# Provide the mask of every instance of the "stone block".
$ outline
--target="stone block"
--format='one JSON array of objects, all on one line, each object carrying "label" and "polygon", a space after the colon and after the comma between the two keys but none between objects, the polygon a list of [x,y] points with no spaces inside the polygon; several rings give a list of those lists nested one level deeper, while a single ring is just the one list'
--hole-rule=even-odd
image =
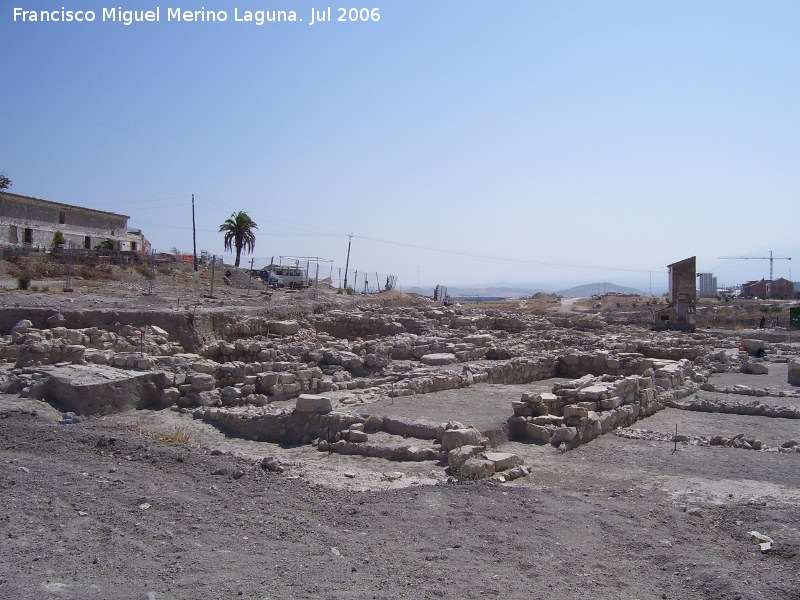
[{"label": "stone block", "polygon": [[532,423],[543,426],[548,425],[554,425],[559,426],[563,423],[564,419],[562,416],[550,415],[539,416],[534,417],[529,421]]},{"label": "stone block", "polygon": [[52,328],[62,326],[66,323],[66,319],[63,314],[59,312],[52,315],[46,319],[47,324]]},{"label": "stone block", "polygon": [[743,363],[740,369],[740,372],[746,374],[760,375],[769,373],[768,367],[763,363],[748,361]]},{"label": "stone block", "polygon": [[194,373],[190,383],[192,391],[212,391],[216,386],[216,380],[212,375],[205,373]]},{"label": "stone block", "polygon": [[532,411],[527,402],[519,401],[512,401],[512,407],[514,415],[519,416],[532,416]]},{"label": "stone block", "polygon": [[284,321],[273,321],[268,324],[269,330],[272,333],[283,335],[294,335],[298,333],[300,329],[299,323],[296,321],[286,320]]},{"label": "stone block", "polygon": [[451,364],[457,362],[456,354],[448,353],[433,353],[424,355],[420,359],[420,363],[430,366],[434,366]]},{"label": "stone block", "polygon": [[494,463],[494,468],[495,472],[507,470],[523,463],[523,461],[519,456],[510,453],[494,452],[485,452],[483,456],[488,460]]},{"label": "stone block", "polygon": [[526,427],[526,438],[532,441],[546,443],[550,443],[551,433],[551,429],[544,426],[532,423],[528,423]]},{"label": "stone block", "polygon": [[442,446],[444,450],[450,450],[467,445],[479,445],[482,436],[480,432],[473,428],[465,428],[461,429],[452,429],[446,430],[442,436]]},{"label": "stone block", "polygon": [[756,339],[743,339],[740,345],[749,353],[755,354],[760,351],[765,349],[766,345],[764,341]]},{"label": "stone block", "polygon": [[33,324],[30,320],[26,319],[22,319],[13,326],[10,331],[11,334],[18,333],[26,333],[32,329],[33,329]]},{"label": "stone block", "polygon": [[465,461],[460,470],[460,477],[466,479],[481,479],[490,477],[495,473],[494,468],[495,466],[493,462],[485,459],[475,458],[470,458]]},{"label": "stone block", "polygon": [[579,396],[589,400],[598,400],[603,398],[608,397],[609,391],[607,387],[603,385],[592,385],[582,389],[579,393]]},{"label": "stone block", "polygon": [[68,365],[64,366],[43,367],[42,371],[47,377],[42,390],[42,397],[55,402],[80,415],[107,414],[138,408],[143,408],[158,400],[150,396],[147,384],[152,376],[150,373],[140,373],[122,370],[107,366],[91,365]]},{"label": "stone block", "polygon": [[163,407],[170,406],[176,403],[181,395],[180,391],[174,387],[164,389],[160,390],[158,402]]},{"label": "stone block", "polygon": [[279,375],[279,373],[273,372],[268,372],[257,375],[256,390],[260,393],[264,393],[277,384]]},{"label": "stone block", "polygon": [[618,407],[622,404],[622,400],[619,396],[615,396],[610,398],[600,400],[599,402],[601,410],[605,411],[612,410]]},{"label": "stone block", "polygon": [[296,411],[306,413],[328,413],[332,411],[332,407],[331,400],[324,396],[306,394],[302,394],[297,398],[296,405]]},{"label": "stone block", "polygon": [[549,392],[545,392],[538,395],[539,399],[546,405],[549,407],[555,406],[558,401],[558,396]]},{"label": "stone block", "polygon": [[368,441],[368,435],[362,431],[354,430],[353,429],[342,432],[342,437],[348,441],[354,443],[363,443]]},{"label": "stone block", "polygon": [[383,418],[379,416],[369,416],[364,423],[364,431],[367,433],[375,433],[383,429]]},{"label": "stone block", "polygon": [[287,384],[292,384],[296,382],[297,378],[294,373],[283,372],[279,374],[278,381],[281,384],[285,386]]},{"label": "stone block", "polygon": [[448,464],[451,469],[460,469],[468,459],[476,457],[483,451],[484,446],[466,445],[467,446],[462,446],[449,451],[448,456]]},{"label": "stone block", "polygon": [[577,436],[577,429],[574,427],[560,427],[552,431],[550,442],[553,445],[558,446],[561,442],[571,443]]},{"label": "stone block", "polygon": [[588,417],[588,409],[581,406],[575,405],[565,405],[563,411],[563,415],[565,419],[572,418],[584,418]]},{"label": "stone block", "polygon": [[788,383],[796,386],[800,386],[800,360],[793,359],[788,361]]}]

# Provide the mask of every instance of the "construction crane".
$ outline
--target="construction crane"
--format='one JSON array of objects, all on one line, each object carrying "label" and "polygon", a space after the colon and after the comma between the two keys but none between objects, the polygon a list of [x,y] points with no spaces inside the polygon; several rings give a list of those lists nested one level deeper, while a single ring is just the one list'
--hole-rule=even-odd
[{"label": "construction crane", "polygon": [[720,259],[752,260],[769,260],[770,270],[770,275],[769,280],[773,282],[773,271],[774,273],[773,265],[774,260],[791,260],[791,257],[774,257],[772,251],[769,251],[769,256],[765,257],[764,256],[754,257],[749,256],[729,257],[717,257]]}]

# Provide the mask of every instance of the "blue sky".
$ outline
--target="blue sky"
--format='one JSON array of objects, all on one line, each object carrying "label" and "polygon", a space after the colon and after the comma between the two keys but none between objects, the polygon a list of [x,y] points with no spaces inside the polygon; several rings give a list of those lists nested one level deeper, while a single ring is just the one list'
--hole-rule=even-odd
[{"label": "blue sky", "polygon": [[[768,262],[719,260],[720,256],[791,256],[793,261],[775,261],[775,276],[787,276],[800,255],[800,118],[799,2],[451,1],[379,0],[366,4],[207,0],[203,2],[60,0],[0,0],[0,54],[3,58],[1,171],[13,180],[12,192],[128,214],[159,250],[191,250],[191,193],[196,197],[199,248],[223,253],[218,227],[233,211],[246,210],[259,225],[254,255],[257,267],[275,256],[321,256],[344,268],[349,233],[354,234],[350,266],[362,271],[398,274],[401,285],[538,282],[568,285],[600,281],[664,288],[667,264],[697,254],[699,270],[716,272],[722,285],[768,276]],[[95,23],[13,23],[13,8],[60,10],[97,10]],[[311,7],[378,7],[380,22],[307,24]],[[234,24],[234,9],[294,9],[304,23]],[[161,22],[131,25],[98,21],[103,7],[162,10]],[[174,6],[228,11],[226,23],[166,22],[166,9]]]}]

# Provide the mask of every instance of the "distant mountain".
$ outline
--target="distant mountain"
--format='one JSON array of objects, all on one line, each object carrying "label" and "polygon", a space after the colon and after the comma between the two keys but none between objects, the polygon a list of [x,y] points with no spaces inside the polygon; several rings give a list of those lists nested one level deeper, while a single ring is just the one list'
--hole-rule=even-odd
[{"label": "distant mountain", "polygon": [[639,289],[622,286],[607,282],[599,282],[573,287],[568,289],[555,292],[557,294],[564,297],[588,297],[597,294],[604,294],[613,293],[639,295],[647,295]]},{"label": "distant mountain", "polygon": [[[494,298],[519,298],[529,296],[535,293],[543,290],[539,288],[534,289],[517,285],[511,284],[507,287],[501,284],[484,284],[486,285],[464,286],[443,286],[452,298],[465,298],[476,297],[485,298],[489,297]],[[433,287],[410,287],[402,290],[409,293],[416,293],[432,297],[433,293]]]},{"label": "distant mountain", "polygon": [[[597,294],[613,293],[646,295],[646,293],[635,288],[627,287],[608,282],[601,282],[582,285],[554,292],[555,286],[542,283],[528,283],[524,282],[516,283],[499,282],[483,284],[466,284],[443,286],[452,298],[519,298],[528,297],[540,292],[556,294],[565,297],[587,297]],[[432,297],[434,288],[430,286],[415,287],[402,287],[404,292],[420,294],[426,296]]]}]

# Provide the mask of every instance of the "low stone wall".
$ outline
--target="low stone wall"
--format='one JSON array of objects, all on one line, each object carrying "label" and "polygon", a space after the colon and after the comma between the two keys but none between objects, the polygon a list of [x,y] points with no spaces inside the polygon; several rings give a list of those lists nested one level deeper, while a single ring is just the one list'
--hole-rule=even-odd
[{"label": "low stone wall", "polygon": [[552,444],[566,450],[587,442],[618,427],[629,425],[664,408],[668,401],[691,394],[698,388],[691,380],[693,373],[690,361],[654,361],[653,367],[647,369],[643,375],[618,376],[606,375],[599,377],[588,375],[576,380],[555,385],[552,393],[523,394],[520,400],[511,403],[515,415],[508,420],[512,438],[527,441]]},{"label": "low stone wall", "polygon": [[793,419],[800,419],[800,408],[785,406],[777,406],[761,403],[761,401],[755,400],[748,402],[733,402],[694,397],[687,400],[672,399],[667,402],[667,406],[684,410],[713,413],[719,413]]},{"label": "low stone wall", "polygon": [[366,419],[359,416],[341,412],[309,413],[292,410],[276,412],[256,412],[252,410],[234,410],[222,408],[211,408],[209,409],[198,409],[194,414],[196,418],[200,418],[224,431],[243,438],[263,442],[297,444],[306,444],[320,437],[333,439],[336,433],[349,429],[351,425],[364,423]]},{"label": "low stone wall", "polygon": [[110,332],[119,332],[125,325],[138,329],[154,326],[166,332],[170,338],[180,344],[182,351],[191,350],[198,346],[203,335],[213,335],[210,321],[206,316],[186,311],[167,312],[163,311],[88,310],[63,310],[57,313],[53,309],[37,308],[4,308],[0,313],[0,332],[10,332],[13,326],[22,320],[30,320],[35,329],[46,329],[52,327],[52,319],[57,316],[60,325],[67,328],[81,330],[86,329],[86,324],[91,323],[93,328]]},{"label": "low stone wall", "polygon": [[377,336],[390,336],[406,332],[405,326],[383,313],[366,312],[362,313],[333,310],[321,315],[315,315],[311,322],[313,327],[319,332],[323,332],[338,338],[347,338]]},{"label": "low stone wall", "polygon": [[[362,432],[365,442],[367,434],[382,432],[397,436],[428,440],[440,439],[448,425],[419,419],[407,419],[396,417],[390,417],[355,415],[348,413],[330,411],[330,401],[328,407],[318,412],[311,412],[289,409],[274,411],[267,408],[262,409],[250,407],[240,408],[199,408],[194,411],[194,416],[246,439],[276,443],[307,443],[318,438],[334,444],[342,439],[341,433],[357,427]],[[302,398],[315,398],[325,400],[323,396],[311,397],[302,395]]]},{"label": "low stone wall", "polygon": [[552,356],[546,355],[535,358],[514,358],[506,362],[490,363],[485,362],[468,367],[473,371],[476,380],[497,384],[524,384],[551,378],[556,376],[558,365],[557,359]]},{"label": "low stone wall", "polygon": [[573,352],[560,355],[557,367],[557,375],[563,377],[581,377],[588,374],[597,376],[607,374],[613,375],[626,376],[643,373],[647,369],[652,367],[652,362],[646,359],[642,354],[625,352],[613,353],[606,351],[598,351],[596,352]]}]

